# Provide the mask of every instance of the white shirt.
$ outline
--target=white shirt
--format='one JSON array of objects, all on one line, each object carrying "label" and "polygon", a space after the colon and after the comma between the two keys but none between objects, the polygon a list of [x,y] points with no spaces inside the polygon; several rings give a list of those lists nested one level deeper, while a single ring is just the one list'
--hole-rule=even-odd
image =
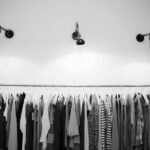
[{"label": "white shirt", "polygon": [[26,138],[26,120],[25,111],[25,107],[27,103],[27,96],[24,101],[24,103],[21,116],[20,123],[20,127],[21,131],[23,134],[23,138],[22,141],[23,139],[22,144],[22,150],[25,150]]},{"label": "white shirt", "polygon": [[40,139],[40,142],[44,143],[43,144],[43,149],[45,149],[47,145],[47,135],[50,128],[50,123],[49,116],[48,105],[49,107],[48,99],[45,103],[43,115],[41,121],[42,119],[42,131]]}]

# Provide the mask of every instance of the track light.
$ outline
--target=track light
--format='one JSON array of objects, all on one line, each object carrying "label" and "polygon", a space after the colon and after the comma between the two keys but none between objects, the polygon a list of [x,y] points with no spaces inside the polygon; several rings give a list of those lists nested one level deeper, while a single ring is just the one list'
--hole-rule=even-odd
[{"label": "track light", "polygon": [[12,38],[14,36],[14,32],[13,31],[9,29],[5,29],[5,28],[0,26],[0,34],[2,29],[5,33],[5,36],[8,38]]},{"label": "track light", "polygon": [[72,33],[72,36],[73,40],[76,40],[76,44],[79,45],[84,45],[85,43],[85,42],[82,38],[81,40],[81,35],[79,31],[79,26],[77,21],[76,25],[75,32]]}]

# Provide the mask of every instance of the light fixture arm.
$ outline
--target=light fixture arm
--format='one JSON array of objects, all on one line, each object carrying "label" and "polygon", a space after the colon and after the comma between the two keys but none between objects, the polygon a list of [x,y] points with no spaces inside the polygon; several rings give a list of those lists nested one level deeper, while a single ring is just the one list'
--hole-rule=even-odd
[{"label": "light fixture arm", "polygon": [[76,24],[75,31],[78,32],[79,36],[81,37],[79,30],[79,25],[77,21]]},{"label": "light fixture arm", "polygon": [[0,26],[0,30],[7,31],[7,29],[3,28],[5,27]]},{"label": "light fixture arm", "polygon": [[75,31],[79,31],[79,26],[77,21],[76,24]]},{"label": "light fixture arm", "polygon": [[76,35],[77,33],[77,38],[81,38],[81,35],[79,31],[79,26],[78,22],[76,22],[75,31]]},{"label": "light fixture arm", "polygon": [[143,36],[150,36],[150,33],[145,33],[147,34],[143,34]]}]

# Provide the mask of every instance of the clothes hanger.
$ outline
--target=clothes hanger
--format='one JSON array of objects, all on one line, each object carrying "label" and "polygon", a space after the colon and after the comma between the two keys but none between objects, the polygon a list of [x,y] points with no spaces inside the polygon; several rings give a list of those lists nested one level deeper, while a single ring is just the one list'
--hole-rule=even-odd
[{"label": "clothes hanger", "polygon": [[142,87],[141,89],[141,93],[145,100],[146,104],[150,103],[149,102],[147,98],[147,92],[145,88],[146,87]]}]

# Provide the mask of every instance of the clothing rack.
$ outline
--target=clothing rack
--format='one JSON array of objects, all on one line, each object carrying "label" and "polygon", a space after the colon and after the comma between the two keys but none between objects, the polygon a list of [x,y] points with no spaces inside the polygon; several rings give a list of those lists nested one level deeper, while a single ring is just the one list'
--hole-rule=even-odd
[{"label": "clothing rack", "polygon": [[46,85],[42,84],[0,84],[0,88],[1,86],[8,87],[6,86],[11,87],[67,87],[65,88],[69,87],[67,88],[72,87],[81,88],[88,87],[86,88],[98,87],[102,88],[109,87],[115,87],[113,88],[118,87],[150,87],[150,85],[52,85],[46,84],[48,85],[44,84]]}]

